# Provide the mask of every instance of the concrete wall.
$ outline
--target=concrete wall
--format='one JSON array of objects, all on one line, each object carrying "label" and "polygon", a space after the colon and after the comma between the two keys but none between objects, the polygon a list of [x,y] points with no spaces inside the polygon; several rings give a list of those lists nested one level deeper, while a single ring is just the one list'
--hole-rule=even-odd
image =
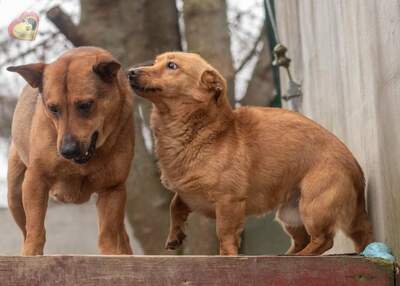
[{"label": "concrete wall", "polygon": [[[303,84],[303,96],[301,106],[301,111],[333,132],[349,146],[363,167],[367,180],[368,201],[370,216],[373,222],[376,240],[387,242],[400,256],[400,132],[398,128],[400,120],[400,3],[394,0],[279,0],[275,1],[278,26],[281,40],[289,49],[289,55],[292,59],[292,71],[295,78]],[[336,252],[352,250],[351,244],[347,240],[339,238],[336,244]],[[286,91],[287,77],[282,72],[282,90]],[[285,107],[290,108],[290,104],[286,103]]]},{"label": "concrete wall", "polygon": [[[46,217],[46,237],[45,254],[51,255],[58,254],[99,254],[97,247],[97,219],[96,212],[95,201],[93,198],[90,202],[80,205],[58,203],[50,201]],[[22,244],[22,233],[14,221],[8,208],[0,208],[0,255],[19,255]],[[130,225],[126,223],[132,247],[133,247],[135,254],[143,254],[143,251],[138,243],[134,238]]]}]

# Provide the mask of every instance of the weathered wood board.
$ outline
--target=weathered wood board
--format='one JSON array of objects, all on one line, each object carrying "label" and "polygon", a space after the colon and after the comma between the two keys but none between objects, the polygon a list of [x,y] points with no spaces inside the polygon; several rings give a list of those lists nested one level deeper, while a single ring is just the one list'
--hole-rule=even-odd
[{"label": "weathered wood board", "polygon": [[[277,24],[281,41],[288,47],[288,56],[292,58],[291,68],[293,77],[302,84],[303,96],[301,100],[301,112],[330,130],[344,141],[359,161],[365,173],[367,184],[368,209],[374,228],[375,240],[383,241],[393,248],[395,254],[400,256],[400,194],[399,190],[400,180],[400,134],[399,129],[400,109],[400,15],[399,2],[392,0],[332,0],[328,1],[316,0],[275,0]],[[353,247],[349,240],[340,239],[335,241],[335,252],[352,251]],[[287,91],[287,74],[282,71],[282,90]],[[293,108],[290,103],[284,103],[286,108]]]},{"label": "weathered wood board", "polygon": [[383,261],[375,261],[357,256],[293,257],[295,256],[246,256],[240,257],[200,256],[60,256],[20,257],[0,256],[0,286],[31,286],[74,286],[136,285],[239,285],[274,285],[283,286],[287,285],[328,286],[352,285],[375,286],[395,285],[395,278],[394,265]]}]

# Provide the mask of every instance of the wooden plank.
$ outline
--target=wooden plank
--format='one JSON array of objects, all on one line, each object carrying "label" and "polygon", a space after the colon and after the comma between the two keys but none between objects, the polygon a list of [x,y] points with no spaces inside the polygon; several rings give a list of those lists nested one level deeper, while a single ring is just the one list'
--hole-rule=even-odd
[{"label": "wooden plank", "polygon": [[121,286],[136,285],[239,285],[279,285],[336,286],[369,285],[390,286],[394,285],[394,268],[393,264],[380,261],[375,261],[356,256],[295,257],[291,256],[255,256],[231,257],[209,256],[53,256],[31,257],[15,257],[0,256],[0,285],[5,286],[11,285],[16,286],[37,286],[64,285],[97,286],[116,285]]},{"label": "wooden plank", "polygon": [[[282,43],[288,47],[288,56],[292,58],[292,76],[302,84],[303,95],[302,102],[302,112],[331,131],[344,141],[359,161],[366,175],[368,200],[368,211],[373,224],[375,240],[384,242],[391,246],[396,255],[400,256],[400,193],[398,189],[400,182],[400,165],[398,159],[400,155],[400,133],[396,123],[400,121],[399,105],[400,71],[399,51],[400,47],[400,10],[396,1],[361,0],[349,1],[322,1],[280,0],[275,2],[279,33]],[[335,240],[335,252],[341,253],[353,250],[353,243],[343,237]],[[283,91],[287,86],[287,75],[282,71],[281,81]],[[285,103],[285,108],[291,108],[291,104]]]}]

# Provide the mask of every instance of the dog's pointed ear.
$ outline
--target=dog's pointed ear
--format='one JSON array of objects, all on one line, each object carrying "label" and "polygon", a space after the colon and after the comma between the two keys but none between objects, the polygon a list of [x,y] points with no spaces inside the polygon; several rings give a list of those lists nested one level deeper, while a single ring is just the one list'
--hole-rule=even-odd
[{"label": "dog's pointed ear", "polygon": [[225,81],[221,75],[217,72],[214,70],[210,69],[204,71],[201,76],[201,83],[211,94],[215,99],[217,101],[219,100],[218,99],[222,94],[226,86]]},{"label": "dog's pointed ear", "polygon": [[13,66],[7,67],[7,70],[11,72],[16,72],[22,76],[28,83],[28,84],[34,88],[38,88],[41,89],[42,85],[44,69],[45,69],[46,64],[42,63],[36,63],[34,64],[30,64],[17,66]]},{"label": "dog's pointed ear", "polygon": [[115,60],[111,59],[112,60],[108,59],[108,60],[101,61],[97,63],[93,66],[93,72],[97,74],[102,80],[109,83],[113,81],[116,77],[118,73],[118,72],[121,68],[121,64]]}]

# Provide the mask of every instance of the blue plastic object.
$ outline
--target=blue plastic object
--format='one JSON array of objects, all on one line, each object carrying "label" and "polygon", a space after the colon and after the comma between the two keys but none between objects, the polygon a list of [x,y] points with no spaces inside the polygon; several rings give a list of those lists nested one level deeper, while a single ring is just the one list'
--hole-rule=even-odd
[{"label": "blue plastic object", "polygon": [[380,242],[374,242],[369,244],[368,244],[364,250],[359,254],[366,257],[369,257],[380,258],[394,262],[395,262],[395,258],[392,254],[392,252],[390,248],[385,244]]}]

